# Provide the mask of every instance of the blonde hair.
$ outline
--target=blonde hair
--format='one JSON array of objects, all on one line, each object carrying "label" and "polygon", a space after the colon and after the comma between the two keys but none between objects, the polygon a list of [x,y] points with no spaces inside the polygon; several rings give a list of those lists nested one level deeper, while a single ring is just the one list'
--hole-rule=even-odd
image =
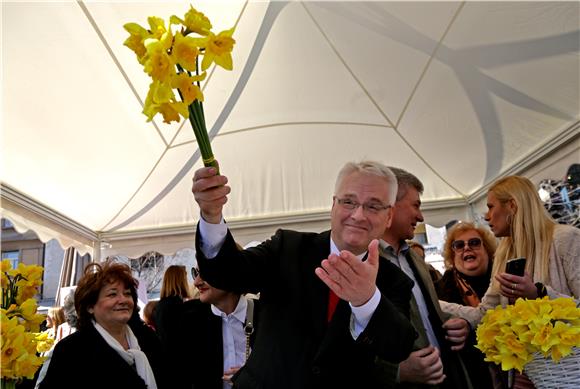
[{"label": "blonde hair", "polygon": [[179,296],[185,299],[189,299],[191,297],[188,283],[187,274],[185,266],[173,265],[166,269],[164,276],[161,290],[160,294],[160,298],[168,297],[173,296]]},{"label": "blonde hair", "polygon": [[55,335],[58,328],[58,327],[66,321],[64,313],[64,309],[61,307],[50,307],[48,311],[47,316],[49,316],[52,321],[52,328],[54,331]]},{"label": "blonde hair", "polygon": [[450,269],[454,267],[454,262],[455,254],[451,246],[458,236],[467,231],[476,231],[479,235],[481,237],[484,248],[488,255],[490,263],[493,263],[494,257],[497,247],[497,241],[493,234],[486,228],[476,226],[472,223],[468,222],[459,222],[452,227],[448,233],[443,249],[443,254],[445,266],[446,269]]},{"label": "blonde hair", "polygon": [[[504,271],[508,258],[526,257],[526,271],[531,275],[533,280],[545,283],[549,282],[549,253],[552,242],[555,223],[543,205],[533,184],[529,179],[519,176],[507,176],[497,181],[490,187],[489,192],[493,193],[503,206],[512,200],[515,206],[515,211],[511,216],[510,235],[502,238],[496,252],[492,274],[494,275]],[[494,280],[494,286],[498,289],[498,283]]]}]

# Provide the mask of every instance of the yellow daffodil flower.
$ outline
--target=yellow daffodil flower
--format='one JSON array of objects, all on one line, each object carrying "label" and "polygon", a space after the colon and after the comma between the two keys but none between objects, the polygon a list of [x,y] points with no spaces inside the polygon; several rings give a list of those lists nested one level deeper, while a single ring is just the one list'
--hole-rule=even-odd
[{"label": "yellow daffodil flower", "polygon": [[564,320],[573,321],[580,320],[580,310],[576,306],[573,300],[567,299],[555,299],[552,308],[552,316],[559,319]]},{"label": "yellow daffodil flower", "polygon": [[150,16],[152,17],[148,17],[148,21],[150,28],[150,33],[154,39],[160,40],[162,37],[168,30],[165,26],[165,22],[162,18],[154,16]]},{"label": "yellow daffodil flower", "polygon": [[149,39],[145,40],[145,45],[147,52],[144,65],[145,72],[151,76],[153,80],[164,82],[167,82],[175,72],[175,64],[173,58],[169,55],[168,51],[171,47],[173,39],[170,30],[162,36],[161,40],[153,39]]},{"label": "yellow daffodil flower", "polygon": [[42,353],[48,352],[53,346],[54,344],[54,339],[49,336],[47,332],[43,332],[37,334],[35,339],[37,343],[37,352]]},{"label": "yellow daffodil flower", "polygon": [[[180,121],[180,117],[189,118],[205,165],[220,169],[214,157],[207,131],[203,109],[203,93],[195,83],[205,77],[205,72],[213,63],[228,70],[233,70],[232,52],[235,41],[232,37],[234,28],[215,34],[211,31],[212,25],[209,19],[202,13],[191,6],[182,18],[172,14],[167,27],[162,18],[154,16],[148,18],[149,30],[135,23],[128,23],[123,26],[130,35],[123,44],[136,53],[138,61],[153,81],[149,89],[142,112],[147,116],[147,121],[151,121],[156,114],[161,114],[165,122]],[[183,101],[177,101],[174,94],[170,89],[178,89]],[[199,63],[200,54],[204,59]]]},{"label": "yellow daffodil flower", "polygon": [[547,297],[542,299],[530,300],[520,299],[513,305],[505,307],[499,306],[487,312],[476,331],[478,343],[476,347],[486,354],[484,360],[500,364],[504,370],[515,368],[522,371],[524,367],[533,357],[534,353],[541,353],[545,358],[549,357],[556,361],[570,354],[575,347],[580,347],[580,309],[572,298],[561,298],[553,300]]},{"label": "yellow daffodil flower", "polygon": [[196,39],[188,36],[183,36],[180,32],[176,32],[175,38],[171,55],[173,56],[174,62],[178,64],[188,71],[192,72],[196,71],[197,67],[197,59],[199,54],[199,50]]},{"label": "yellow daffodil flower", "polygon": [[157,113],[161,113],[165,123],[170,123],[174,121],[180,122],[180,115],[187,119],[188,115],[188,105],[182,102],[176,101],[174,94],[170,85],[156,81],[151,84],[145,103],[143,112],[148,118],[150,122]]},{"label": "yellow daffodil flower", "polygon": [[1,262],[1,266],[0,270],[2,273],[6,272],[11,269],[11,261],[8,259],[3,259]]},{"label": "yellow daffodil flower", "polygon": [[212,33],[211,32],[205,40],[203,47],[205,48],[204,56],[201,67],[202,71],[207,69],[213,62],[227,70],[233,70],[233,64],[231,54],[235,41],[232,37],[235,28],[232,29],[220,32],[217,36]]},{"label": "yellow daffodil flower", "polygon": [[194,82],[201,81],[205,75],[205,73],[199,77],[193,77],[189,76],[185,73],[181,73],[174,76],[172,80],[172,87],[179,89],[184,103],[189,104],[196,100],[203,102],[204,97],[200,89]]},{"label": "yellow daffodil flower", "polygon": [[190,6],[190,10],[185,13],[184,20],[174,15],[170,17],[171,24],[181,24],[185,26],[186,30],[185,34],[196,33],[200,35],[205,36],[209,35],[212,25],[208,18],[201,12],[197,11],[193,6]]},{"label": "yellow daffodil flower", "polygon": [[37,308],[37,304],[35,299],[31,298],[29,298],[20,305],[20,309],[22,316],[25,320],[29,320],[36,312]]},{"label": "yellow daffodil flower", "polygon": [[38,288],[42,283],[42,266],[19,264],[16,269],[11,269],[10,261],[2,261],[2,273],[4,277],[2,283],[2,305],[0,309],[0,374],[3,379],[17,380],[23,377],[32,379],[36,371],[46,358],[37,357],[37,333],[40,323],[44,320],[44,316],[36,313],[37,303],[33,296],[37,294]]},{"label": "yellow daffodil flower", "polygon": [[134,51],[137,56],[139,63],[143,64],[143,60],[147,52],[144,42],[147,39],[151,37],[151,35],[146,29],[139,25],[135,23],[128,23],[124,25],[124,29],[131,35],[125,40],[124,45]]}]

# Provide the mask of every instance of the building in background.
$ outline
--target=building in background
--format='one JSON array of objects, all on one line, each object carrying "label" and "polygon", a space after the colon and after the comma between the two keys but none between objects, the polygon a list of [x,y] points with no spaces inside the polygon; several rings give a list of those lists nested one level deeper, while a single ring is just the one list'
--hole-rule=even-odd
[{"label": "building in background", "polygon": [[[13,267],[17,267],[19,263],[43,266],[44,270],[43,277],[43,281],[38,298],[40,301],[41,310],[54,305],[61,281],[65,251],[55,239],[43,243],[33,231],[18,232],[9,220],[1,218],[1,259],[10,259]],[[75,253],[76,257],[74,262],[75,268],[68,274],[72,274],[74,279],[72,282],[76,283],[81,274],[85,264],[90,261],[90,255],[80,256]]]}]

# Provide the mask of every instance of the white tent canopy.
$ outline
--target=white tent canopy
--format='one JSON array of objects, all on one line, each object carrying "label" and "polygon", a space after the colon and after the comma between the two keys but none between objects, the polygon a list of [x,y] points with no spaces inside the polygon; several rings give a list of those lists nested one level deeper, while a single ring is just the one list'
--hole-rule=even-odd
[{"label": "white tent canopy", "polygon": [[[539,173],[556,163],[580,162],[580,2],[286,2],[204,0],[190,3],[209,17],[218,32],[236,24],[233,72],[215,69],[204,82],[205,112],[214,151],[233,189],[224,213],[230,225],[251,229],[259,226],[296,225],[309,221],[315,229],[327,224],[336,173],[347,160],[373,159],[411,171],[425,182],[426,221],[437,226],[452,218],[473,218],[489,184],[502,175]],[[148,16],[184,15],[190,2],[85,1],[46,2],[4,1],[2,5],[2,212],[21,229],[34,229],[43,239],[58,238],[64,245],[97,255],[120,242],[119,250],[134,254],[146,248],[169,252],[191,244],[198,211],[190,191],[192,172],[202,164],[189,122],[167,125],[156,119],[149,124],[141,113],[149,82],[132,52],[122,44],[128,35],[121,26],[129,21],[145,25]],[[556,173],[563,177],[565,166]]]}]

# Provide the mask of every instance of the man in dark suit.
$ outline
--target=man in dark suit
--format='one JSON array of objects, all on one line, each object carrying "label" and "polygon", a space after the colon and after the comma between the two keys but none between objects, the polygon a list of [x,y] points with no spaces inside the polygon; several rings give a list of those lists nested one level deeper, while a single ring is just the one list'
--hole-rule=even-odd
[{"label": "man in dark suit", "polygon": [[382,372],[384,387],[411,388],[418,388],[438,386],[444,388],[471,388],[471,383],[462,360],[458,352],[463,346],[470,330],[469,324],[464,319],[454,318],[442,313],[427,264],[404,240],[413,238],[416,224],[423,221],[420,196],[423,191],[423,185],[418,178],[402,169],[390,167],[398,180],[398,192],[393,211],[393,219],[391,225],[385,230],[381,244],[381,255],[403,270],[415,282],[411,299],[411,321],[418,333],[413,352],[407,355],[405,360],[397,365],[387,362],[378,362],[378,370]]},{"label": "man in dark suit", "polygon": [[240,294],[215,288],[201,278],[198,269],[192,268],[194,283],[199,291],[199,299],[183,300],[178,296],[165,297],[158,305],[155,317],[155,323],[166,350],[167,363],[171,368],[171,389],[224,389],[231,388],[231,378],[246,361],[247,354],[255,339],[255,321],[258,316],[258,301]]},{"label": "man in dark suit", "polygon": [[407,319],[412,282],[395,266],[378,256],[378,239],[390,222],[392,205],[395,199],[396,179],[384,165],[372,162],[346,164],[337,178],[331,214],[331,230],[319,234],[280,230],[269,240],[255,247],[240,252],[223,220],[222,209],[229,191],[226,177],[217,175],[214,168],[200,168],[194,175],[193,193],[200,207],[202,217],[197,229],[196,246],[199,266],[203,277],[216,287],[239,292],[260,292],[261,312],[258,332],[252,353],[246,364],[234,377],[235,388],[360,388],[375,387],[374,362],[377,358],[398,362],[409,354],[416,334]]}]

